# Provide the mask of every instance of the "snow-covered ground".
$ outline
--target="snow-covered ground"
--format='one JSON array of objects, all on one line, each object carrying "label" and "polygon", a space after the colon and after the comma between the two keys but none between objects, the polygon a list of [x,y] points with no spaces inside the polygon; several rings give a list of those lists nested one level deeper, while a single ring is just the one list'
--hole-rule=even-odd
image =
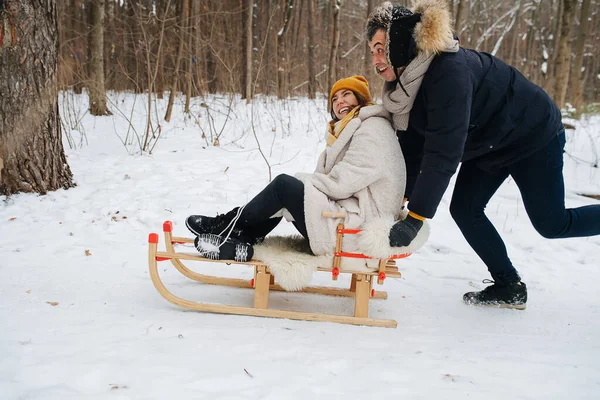
[{"label": "snow-covered ground", "polygon": [[[22,194],[0,200],[0,379],[0,399],[352,399],[356,398],[453,399],[600,399],[600,237],[549,241],[537,234],[528,220],[514,182],[507,180],[488,206],[489,215],[505,239],[510,255],[529,288],[527,311],[473,308],[462,304],[462,293],[484,287],[480,280],[489,277],[485,267],[468,246],[447,212],[450,188],[433,222],[431,239],[423,250],[398,263],[403,279],[385,281],[390,298],[371,302],[372,316],[398,320],[398,329],[390,329],[188,312],[167,303],[152,286],[147,267],[147,240],[149,232],[161,232],[163,220],[173,220],[175,236],[188,236],[183,221],[190,213],[216,214],[247,201],[269,181],[269,169],[256,143],[272,167],[272,177],[280,173],[311,172],[324,143],[323,134],[327,118],[324,101],[257,99],[253,106],[222,95],[193,101],[191,118],[184,118],[179,98],[170,123],[163,123],[161,135],[151,155],[138,152],[146,121],[145,97],[113,93],[110,103],[114,117],[85,116],[86,97],[66,95],[62,111],[68,126],[79,128],[70,132],[75,148],[65,147],[77,187],[44,195]],[[576,130],[569,130],[565,172],[568,207],[599,203],[578,193],[600,193],[600,168],[592,168],[600,150],[600,116],[575,121]],[[161,276],[173,292],[188,299],[225,304],[252,305],[251,290],[208,286],[189,281],[167,263],[159,263]],[[276,292],[269,302],[273,308],[352,314],[350,299]],[[250,267],[198,264],[196,270],[226,276],[250,278]],[[164,113],[166,98],[152,110],[153,122]],[[327,274],[316,274],[313,284],[332,285]],[[275,233],[293,234],[293,225],[282,223]],[[219,133],[219,148],[210,145]]]}]

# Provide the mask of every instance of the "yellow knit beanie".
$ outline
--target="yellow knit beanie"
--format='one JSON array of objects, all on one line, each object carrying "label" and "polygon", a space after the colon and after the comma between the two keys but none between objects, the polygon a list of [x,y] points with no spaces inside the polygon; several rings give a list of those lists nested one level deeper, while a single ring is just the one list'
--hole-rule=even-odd
[{"label": "yellow knit beanie", "polygon": [[369,89],[368,81],[364,77],[359,75],[355,75],[350,77],[344,78],[337,81],[333,86],[330,92],[329,101],[329,108],[331,111],[332,105],[332,99],[335,93],[340,90],[345,89],[350,90],[359,95],[366,100],[366,104],[372,103],[372,98]]}]

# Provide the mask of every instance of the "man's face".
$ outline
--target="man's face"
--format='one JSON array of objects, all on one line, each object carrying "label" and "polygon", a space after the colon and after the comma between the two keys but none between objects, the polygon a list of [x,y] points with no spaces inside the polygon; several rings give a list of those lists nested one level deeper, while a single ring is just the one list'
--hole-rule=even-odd
[{"label": "man's face", "polygon": [[[372,65],[374,66],[376,73],[388,82],[392,82],[396,80],[396,76],[391,65],[387,62],[385,45],[386,41],[386,33],[383,29],[379,29],[375,34],[370,42],[368,43],[370,51],[372,55]],[[398,69],[399,75],[401,75],[404,69],[404,67]]]}]

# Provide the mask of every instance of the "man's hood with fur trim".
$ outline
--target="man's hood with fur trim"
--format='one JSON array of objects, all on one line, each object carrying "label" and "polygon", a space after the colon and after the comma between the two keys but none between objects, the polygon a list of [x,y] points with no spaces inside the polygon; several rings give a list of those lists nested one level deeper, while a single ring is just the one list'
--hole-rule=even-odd
[{"label": "man's hood with fur trim", "polygon": [[430,52],[438,54],[444,51],[454,39],[451,22],[450,12],[446,0],[416,0],[411,8],[411,12],[422,14],[421,22],[416,24],[413,35],[419,51]]},{"label": "man's hood with fur trim", "polygon": [[[410,11],[421,14],[421,20],[414,28],[413,35],[419,52],[432,52],[438,54],[444,51],[454,39],[451,22],[451,17],[447,2],[444,0],[415,0],[410,8]],[[390,25],[392,21],[394,5],[390,2],[386,1],[376,8],[370,18],[382,25],[386,25],[387,35],[389,40]],[[389,42],[385,47],[389,50]]]}]

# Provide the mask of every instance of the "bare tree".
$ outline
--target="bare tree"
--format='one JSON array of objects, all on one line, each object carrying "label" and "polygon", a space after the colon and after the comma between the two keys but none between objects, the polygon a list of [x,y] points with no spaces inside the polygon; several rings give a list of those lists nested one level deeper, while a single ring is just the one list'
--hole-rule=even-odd
[{"label": "bare tree", "polygon": [[88,93],[89,97],[90,114],[98,116],[111,114],[106,105],[106,95],[104,65],[104,17],[105,7],[104,0],[90,0],[91,27],[89,35],[90,47],[90,57],[88,69],[89,73],[89,89]]},{"label": "bare tree", "polygon": [[455,25],[454,29],[457,35],[461,36],[460,35],[463,28],[463,21],[469,9],[469,4],[468,0],[458,0],[457,10],[455,20]]},{"label": "bare tree", "polygon": [[573,64],[571,77],[572,79],[572,104],[575,109],[580,109],[583,102],[583,87],[584,75],[582,72],[583,57],[585,50],[585,44],[588,34],[588,20],[590,17],[590,8],[591,0],[583,0],[581,8],[579,32],[575,47],[575,58]]},{"label": "bare tree", "polygon": [[175,97],[178,89],[179,71],[185,43],[185,28],[189,14],[189,0],[180,0],[180,12],[178,20],[179,36],[178,40],[179,42],[174,71],[170,91],[169,99],[164,121],[170,121]]},{"label": "bare tree", "polygon": [[192,25],[192,15],[194,15],[195,4],[198,4],[192,0],[189,5],[188,16],[183,30],[184,34],[186,51],[185,52],[185,72],[185,94],[184,113],[189,114],[190,112],[190,106],[192,93],[193,79],[192,81],[193,70],[192,57],[193,59],[192,40],[192,33],[191,29]]},{"label": "bare tree", "polygon": [[86,78],[85,70],[84,66],[87,53],[84,51],[85,35],[85,25],[86,25],[84,17],[82,0],[72,0],[72,6],[69,11],[72,15],[72,22],[74,35],[72,55],[75,63],[74,69],[75,77],[74,92],[80,94],[83,92],[84,82]]},{"label": "bare tree", "polygon": [[554,89],[557,63],[557,58],[561,41],[561,23],[563,16],[564,4],[563,6],[564,0],[552,0],[551,6],[549,10],[550,18],[549,24],[552,28],[548,35],[544,35],[542,36],[545,42],[547,42],[548,47],[552,47],[552,50],[549,55],[548,59],[547,68],[545,74],[545,79],[543,86],[551,96]]},{"label": "bare tree", "polygon": [[515,16],[513,20],[517,27],[515,30],[516,32],[513,33],[513,38],[510,47],[510,54],[508,58],[508,62],[513,65],[518,66],[518,50],[519,40],[521,36],[518,30],[519,27],[521,11],[523,7],[523,3],[521,0],[517,0],[518,6]]},{"label": "bare tree", "polygon": [[[370,47],[369,49],[368,43],[365,43],[364,68],[364,76],[370,81],[371,85],[374,82],[371,82],[373,75],[372,57],[370,51]],[[368,0],[366,14],[367,18],[371,13],[374,7],[374,0]],[[367,38],[365,37],[365,42]]]},{"label": "bare tree", "polygon": [[[35,192],[43,194],[49,191],[73,186],[72,175],[64,153],[58,109],[57,79],[58,35],[57,9],[55,0],[0,0],[0,39],[0,71],[11,71],[0,75],[0,164],[4,165],[0,178],[0,194],[7,195],[19,192]],[[11,33],[9,38],[3,34],[7,31]]]},{"label": "bare tree", "polygon": [[165,33],[165,26],[168,16],[168,12],[171,4],[171,0],[167,0],[166,5],[164,0],[160,0],[157,5],[157,16],[160,26],[161,26],[159,35],[160,38],[155,70],[154,75],[153,89],[156,94],[158,99],[164,99],[164,51],[161,51]]},{"label": "bare tree", "polygon": [[317,84],[316,77],[316,70],[315,31],[315,21],[316,17],[315,12],[315,0],[307,0],[308,10],[308,16],[307,20],[308,24],[308,50],[307,48],[308,56],[308,97],[311,99],[315,99],[316,95],[316,88]]},{"label": "bare tree", "polygon": [[563,0],[563,6],[562,19],[560,22],[560,36],[557,56],[556,59],[556,76],[553,94],[554,96],[554,100],[559,107],[563,107],[565,104],[566,93],[569,80],[571,52],[569,46],[569,42],[571,35],[574,12],[577,0]]},{"label": "bare tree", "polygon": [[[159,63],[162,58],[164,37],[166,18],[157,18],[160,25],[158,33],[158,41],[155,58],[152,58],[152,50],[155,39],[147,32],[146,26],[151,26],[148,20],[154,18],[151,16],[146,16],[146,13],[142,13],[140,9],[134,9],[136,20],[139,21],[140,29],[143,40],[142,44],[144,49],[147,85],[147,105],[146,124],[143,143],[141,146],[142,151],[151,151],[157,141],[151,146],[152,139],[156,139],[160,136],[161,128],[160,122],[155,128],[152,122],[152,96],[156,91],[155,87],[157,80],[158,71],[163,66]],[[166,15],[166,11],[170,6],[172,0],[167,0],[166,5],[160,4],[156,6],[164,7],[165,11],[162,15]],[[158,92],[157,97],[162,98],[162,89]],[[156,15],[161,14],[159,9]],[[153,66],[154,59],[154,71],[152,70]]]},{"label": "bare tree", "polygon": [[110,85],[109,80],[114,76],[113,71],[114,65],[113,65],[115,50],[115,1],[111,0],[105,0],[104,27],[103,25],[104,33],[104,69],[105,81],[108,87]]},{"label": "bare tree", "polygon": [[535,67],[535,59],[534,52],[535,38],[537,34],[535,26],[537,21],[539,17],[540,12],[538,11],[539,5],[534,4],[531,8],[531,13],[529,17],[530,22],[528,28],[526,32],[527,41],[525,51],[525,57],[526,61],[525,66],[526,70],[524,72],[531,80],[532,76],[532,71]]},{"label": "bare tree", "polygon": [[[173,96],[184,92],[187,103],[203,89],[211,93],[236,92],[246,97],[247,85],[251,83],[252,97],[258,93],[279,95],[304,94],[313,97],[338,77],[364,72],[375,94],[381,82],[371,74],[370,55],[366,47],[361,48],[368,8],[379,4],[374,0],[345,0],[340,10],[339,0],[204,0],[188,1],[189,17],[182,22],[182,2],[173,0],[168,8],[165,0],[104,0],[106,12],[104,26],[105,85],[107,90],[135,90],[140,93],[150,87],[160,96],[163,90],[172,89]],[[495,0],[452,0],[455,27],[460,35],[461,45],[492,53],[521,69],[524,75],[553,94],[557,72],[557,59],[561,33],[562,0],[521,0],[517,2],[499,2]],[[59,80],[61,88],[73,88],[79,93],[84,83],[91,89],[97,79],[87,76],[85,67],[91,59],[85,52],[93,46],[84,10],[90,11],[95,0],[65,0],[60,2],[60,44]],[[576,41],[582,37],[574,32],[567,40],[573,41],[574,71],[584,70],[582,74],[570,80],[566,100],[574,102],[576,83],[583,79],[594,84],[600,72],[600,57],[587,56],[600,52],[600,19],[596,0],[590,3],[588,21],[581,20],[577,32],[588,22],[588,36],[581,50],[576,50]],[[582,103],[600,101],[600,85],[589,84],[582,87]],[[248,46],[247,23],[252,10],[252,61],[247,61]],[[340,34],[335,57],[331,59],[336,30]],[[162,53],[157,50],[162,30],[164,34]],[[246,77],[247,65],[252,68],[252,80]],[[179,45],[183,37],[183,47],[178,64]],[[147,63],[148,55],[152,65],[150,74]],[[576,58],[583,54],[580,68]],[[335,28],[335,13],[339,26]]]},{"label": "bare tree", "polygon": [[253,31],[252,27],[253,23],[253,10],[254,0],[245,0],[244,5],[246,9],[245,16],[245,37],[246,41],[244,50],[245,56],[245,86],[244,90],[245,94],[246,102],[250,103],[252,99],[252,61],[253,47],[252,45]]},{"label": "bare tree", "polygon": [[285,0],[284,20],[281,28],[277,35],[277,56],[278,60],[277,79],[277,93],[279,98],[284,98],[287,92],[287,88],[285,82],[285,74],[287,65],[285,47],[285,34],[289,27],[292,16],[292,13],[294,5],[294,0]]},{"label": "bare tree", "polygon": [[336,70],[337,56],[339,47],[340,37],[340,28],[341,0],[336,0],[332,3],[333,5],[333,30],[329,62],[328,88],[331,88],[335,82],[337,78]]}]

